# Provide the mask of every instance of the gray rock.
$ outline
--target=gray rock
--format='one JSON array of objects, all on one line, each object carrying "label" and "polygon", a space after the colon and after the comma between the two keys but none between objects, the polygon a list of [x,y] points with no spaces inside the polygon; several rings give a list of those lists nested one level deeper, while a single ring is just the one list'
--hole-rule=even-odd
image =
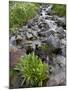
[{"label": "gray rock", "polygon": [[16,40],[22,40],[22,39],[21,35],[17,35],[16,38]]},{"label": "gray rock", "polygon": [[61,39],[61,44],[65,46],[66,46],[66,39],[64,38],[65,39]]},{"label": "gray rock", "polygon": [[36,47],[36,45],[41,46],[41,41],[39,40],[34,40],[32,43],[32,48],[35,49]]},{"label": "gray rock", "polygon": [[27,32],[30,33],[32,32],[32,29],[27,29]]},{"label": "gray rock", "polygon": [[62,55],[65,56],[66,56],[66,48],[64,46],[62,49]]},{"label": "gray rock", "polygon": [[26,31],[26,35],[27,39],[29,39],[33,38],[33,35],[27,32]]},{"label": "gray rock", "polygon": [[60,17],[62,18],[58,18],[58,21],[63,24],[65,25],[66,23],[66,18],[64,17]]},{"label": "gray rock", "polygon": [[48,37],[47,42],[52,45],[54,46],[52,47],[59,48],[60,48],[61,44],[59,38],[58,37],[54,37],[52,34]]},{"label": "gray rock", "polygon": [[56,27],[56,32],[60,33],[64,33],[64,29],[61,27],[57,28]]},{"label": "gray rock", "polygon": [[45,31],[45,30],[38,33],[40,36],[46,37],[48,37],[52,34],[53,36],[55,32],[53,30],[49,30]]},{"label": "gray rock", "polygon": [[60,33],[57,34],[57,35],[59,39],[62,39],[66,37],[67,36],[63,33],[58,34]]},{"label": "gray rock", "polygon": [[47,83],[47,86],[52,86],[65,85],[66,83],[66,79],[65,72],[61,72],[57,74],[58,75],[53,76],[52,75]]},{"label": "gray rock", "polygon": [[10,44],[12,45],[16,45],[16,37],[14,36],[12,36],[9,41]]},{"label": "gray rock", "polygon": [[56,58],[56,62],[62,66],[64,67],[66,64],[66,60],[64,56],[58,55]]},{"label": "gray rock", "polygon": [[55,30],[57,27],[57,23],[56,25],[55,21],[51,20],[46,20],[45,22],[47,23],[50,29]]},{"label": "gray rock", "polygon": [[39,36],[38,35],[37,31],[32,31],[33,36],[35,37]]}]

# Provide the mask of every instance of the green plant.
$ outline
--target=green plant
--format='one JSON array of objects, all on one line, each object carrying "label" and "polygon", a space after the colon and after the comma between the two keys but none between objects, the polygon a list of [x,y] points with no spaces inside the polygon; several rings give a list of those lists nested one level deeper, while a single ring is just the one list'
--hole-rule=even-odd
[{"label": "green plant", "polygon": [[55,13],[56,14],[60,16],[66,16],[66,5],[62,5],[58,4],[59,5],[55,4],[54,4],[52,9]]},{"label": "green plant", "polygon": [[48,73],[49,70],[48,65],[44,63],[42,63],[41,59],[37,56],[33,53],[35,52],[32,53],[28,55],[24,55],[26,56],[22,57],[20,63],[17,64],[15,68],[15,70],[20,70],[18,71],[22,74],[22,78],[23,76],[24,78],[22,82],[22,86],[26,81],[26,86],[30,87],[35,86],[42,86],[45,80],[46,82],[48,77],[49,71]]},{"label": "green plant", "polygon": [[15,28],[19,27],[25,24],[26,22],[37,14],[37,12],[39,5],[38,5],[34,3],[31,3],[27,2],[29,3],[22,2],[10,1],[9,4],[9,21],[10,29],[12,32],[16,31]]}]

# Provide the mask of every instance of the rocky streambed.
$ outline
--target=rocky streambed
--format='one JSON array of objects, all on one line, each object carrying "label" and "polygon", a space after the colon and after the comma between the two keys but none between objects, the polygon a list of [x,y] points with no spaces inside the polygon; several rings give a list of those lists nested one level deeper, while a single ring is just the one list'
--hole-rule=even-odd
[{"label": "rocky streambed", "polygon": [[[11,68],[14,67],[17,62],[19,62],[19,58],[23,55],[23,57],[26,53],[28,54],[32,52],[33,50],[42,60],[43,61],[49,65],[50,66],[49,69],[50,74],[49,75],[49,80],[47,82],[46,86],[52,86],[65,85],[66,83],[66,18],[64,17],[60,17],[52,13],[52,5],[49,5],[45,7],[41,7],[38,13],[33,19],[29,20],[27,24],[26,25],[21,27],[22,28],[19,28],[15,34],[10,33],[9,43],[10,45],[9,44],[10,54],[10,66]],[[45,46],[43,45],[47,46],[47,51],[45,52],[43,48],[40,48],[43,46]],[[16,87],[15,85],[14,87]]]}]

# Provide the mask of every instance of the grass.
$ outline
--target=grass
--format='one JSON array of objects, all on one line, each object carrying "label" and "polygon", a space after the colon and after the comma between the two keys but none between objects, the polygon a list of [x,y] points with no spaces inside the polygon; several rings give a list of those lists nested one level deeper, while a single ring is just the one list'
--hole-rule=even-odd
[{"label": "grass", "polygon": [[66,5],[56,4],[54,4],[52,9],[55,13],[57,15],[62,16],[66,16]]},{"label": "grass", "polygon": [[14,28],[17,28],[25,24],[26,22],[37,14],[37,12],[39,5],[34,3],[31,3],[27,2],[29,3],[23,2],[10,1],[9,4],[9,20],[10,30],[14,32],[15,32],[16,29]]},{"label": "grass", "polygon": [[42,86],[43,84],[44,79],[46,81],[48,77],[49,71],[48,65],[44,63],[42,63],[42,61],[39,57],[34,54],[34,52],[28,55],[25,55],[22,59],[21,57],[21,62],[16,65],[15,70],[18,70],[21,74],[23,78],[24,76],[24,80],[22,80],[22,85],[25,83],[27,87],[29,87]]}]

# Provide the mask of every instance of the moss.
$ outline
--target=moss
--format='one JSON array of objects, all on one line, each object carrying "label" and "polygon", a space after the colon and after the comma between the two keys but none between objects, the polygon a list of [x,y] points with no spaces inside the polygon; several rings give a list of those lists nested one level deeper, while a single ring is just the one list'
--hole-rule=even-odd
[{"label": "moss", "polygon": [[52,9],[55,13],[57,15],[62,16],[66,16],[66,5],[56,4],[54,4]]}]

